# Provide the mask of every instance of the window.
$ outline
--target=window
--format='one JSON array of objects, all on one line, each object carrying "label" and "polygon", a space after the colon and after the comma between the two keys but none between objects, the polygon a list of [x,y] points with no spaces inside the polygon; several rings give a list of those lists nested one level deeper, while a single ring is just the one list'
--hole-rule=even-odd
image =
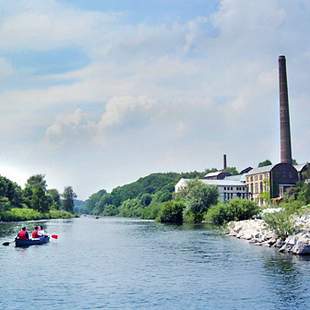
[{"label": "window", "polygon": [[258,183],[255,183],[255,188],[254,193],[258,193]]},{"label": "window", "polygon": [[260,192],[263,192],[263,182],[260,182]]}]

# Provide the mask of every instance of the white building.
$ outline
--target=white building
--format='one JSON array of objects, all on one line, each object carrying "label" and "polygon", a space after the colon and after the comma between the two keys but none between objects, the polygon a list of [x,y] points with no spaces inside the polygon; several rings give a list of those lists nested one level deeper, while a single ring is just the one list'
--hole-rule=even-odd
[{"label": "white building", "polygon": [[[248,197],[248,191],[247,186],[244,182],[235,180],[229,180],[225,179],[221,180],[205,179],[200,179],[201,182],[208,185],[212,185],[217,187],[219,195],[219,201],[227,201],[234,198],[240,198],[247,199]],[[188,179],[181,178],[177,184],[175,186],[175,191],[176,193],[180,191],[181,189],[186,187],[189,181],[191,181],[192,180]]]}]

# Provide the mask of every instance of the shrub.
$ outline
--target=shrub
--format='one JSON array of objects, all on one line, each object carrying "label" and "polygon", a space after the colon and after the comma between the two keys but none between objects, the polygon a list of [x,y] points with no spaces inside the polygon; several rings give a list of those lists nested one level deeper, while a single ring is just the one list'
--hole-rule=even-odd
[{"label": "shrub", "polygon": [[211,207],[208,211],[205,217],[205,220],[216,225],[222,225],[230,221],[245,220],[251,218],[259,213],[259,208],[254,202],[243,199],[237,198],[233,199],[226,203],[219,203],[216,205]]},{"label": "shrub", "polygon": [[184,202],[176,200],[177,201],[170,201],[162,204],[158,217],[158,220],[162,223],[168,223],[175,224],[179,225],[183,223],[183,211],[185,207],[185,206]]},{"label": "shrub", "polygon": [[122,204],[119,210],[119,214],[124,217],[137,217],[137,218],[141,217],[143,211],[141,210],[143,209],[141,205],[139,200],[135,198],[136,199],[128,199],[122,203]]},{"label": "shrub", "polygon": [[186,207],[185,216],[187,222],[191,222],[198,223],[202,221],[203,217],[203,213],[208,210],[209,207],[217,202],[218,196],[218,191],[216,187],[205,184],[199,180],[195,180],[188,182],[187,186],[180,191],[176,196],[184,199],[186,203]]},{"label": "shrub", "polygon": [[161,207],[161,205],[157,203],[153,203],[147,207],[142,209],[142,216],[140,216],[144,219],[156,219],[158,217]]},{"label": "shrub", "polygon": [[50,210],[48,213],[49,218],[54,219],[65,219],[72,218],[74,215],[72,213],[62,210]]},{"label": "shrub", "polygon": [[276,235],[282,239],[285,240],[287,236],[294,233],[295,231],[294,224],[292,218],[292,214],[284,210],[279,212],[266,214],[264,216],[264,220],[270,229],[273,230]]},{"label": "shrub", "polygon": [[113,205],[107,205],[104,209],[102,213],[100,213],[104,216],[114,216],[118,215],[119,211],[117,207]]},{"label": "shrub", "polygon": [[0,218],[3,221],[22,221],[33,220],[37,220],[42,218],[42,214],[36,210],[31,209],[27,208],[12,208],[11,210],[2,212],[1,211]]}]

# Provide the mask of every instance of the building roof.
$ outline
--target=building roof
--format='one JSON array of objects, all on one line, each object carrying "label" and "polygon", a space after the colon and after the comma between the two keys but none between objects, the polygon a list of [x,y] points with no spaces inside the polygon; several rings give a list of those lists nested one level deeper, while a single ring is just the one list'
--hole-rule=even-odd
[{"label": "building roof", "polygon": [[302,164],[294,165],[294,168],[299,172],[300,172],[306,167],[310,164],[309,163],[306,163]]},{"label": "building roof", "polygon": [[277,165],[269,165],[267,166],[262,167],[254,168],[247,173],[246,175],[260,174],[261,173],[270,172],[273,168],[273,167]]},{"label": "building roof", "polygon": [[221,169],[220,171],[210,172],[205,175],[205,177],[215,177],[222,173],[223,172]]},{"label": "building roof", "polygon": [[225,177],[225,180],[239,181],[244,182],[246,181],[245,174],[237,174],[239,175],[234,175]]},{"label": "building roof", "polygon": [[[220,180],[208,179],[198,179],[205,184],[209,185],[220,186],[244,186],[246,185],[242,182],[234,180],[230,180],[224,179]],[[191,181],[191,179],[183,179],[183,177],[180,181],[184,182],[188,183],[187,182]]]}]

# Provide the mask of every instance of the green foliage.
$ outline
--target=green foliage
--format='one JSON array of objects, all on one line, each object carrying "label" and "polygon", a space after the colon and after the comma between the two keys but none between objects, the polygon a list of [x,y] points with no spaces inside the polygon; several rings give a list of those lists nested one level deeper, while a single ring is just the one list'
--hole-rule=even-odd
[{"label": "green foliage", "polygon": [[258,167],[262,167],[272,165],[272,162],[271,161],[267,159],[268,160],[265,160],[259,163],[258,166]]},{"label": "green foliage", "polygon": [[38,211],[33,209],[23,208],[12,208],[11,210],[3,212],[0,215],[0,219],[3,221],[22,221],[33,220],[37,220],[42,218],[42,214]]},{"label": "green foliage", "polygon": [[285,240],[287,237],[295,232],[294,224],[292,218],[292,214],[291,214],[285,210],[282,211],[274,213],[266,214],[263,219],[269,227],[277,236],[283,240]]},{"label": "green foliage", "polygon": [[73,214],[65,211],[57,210],[52,210],[46,213],[42,213],[36,210],[28,208],[12,208],[11,210],[5,211],[0,212],[0,221],[27,221],[31,220],[48,219],[69,218],[73,218]]},{"label": "green foliage", "polygon": [[239,173],[237,169],[235,168],[237,167],[228,167],[224,170],[227,172],[231,174],[232,175],[238,175]]},{"label": "green foliage", "polygon": [[68,212],[70,212],[72,213],[74,209],[74,200],[77,196],[74,192],[71,186],[67,186],[69,187],[65,187],[64,192],[62,195],[63,199],[63,209]]},{"label": "green foliage", "polygon": [[199,223],[203,218],[203,213],[208,210],[210,206],[217,203],[218,195],[218,191],[216,187],[207,185],[198,180],[193,180],[188,182],[187,186],[182,189],[177,195],[177,197],[184,199],[188,210],[185,211],[186,217],[187,222],[189,218],[193,218],[193,223]]},{"label": "green foliage", "polygon": [[297,199],[303,203],[304,204],[309,204],[310,202],[310,183],[300,183],[298,186]]},{"label": "green foliage", "polygon": [[61,198],[59,193],[57,189],[50,189],[48,190],[47,191],[47,195],[49,196],[51,203],[51,209],[59,210],[61,207]]},{"label": "green foliage", "polygon": [[146,193],[142,195],[140,201],[140,202],[142,205],[142,206],[146,207],[150,205],[152,201],[152,196],[153,195]]},{"label": "green foliage", "polygon": [[53,209],[49,211],[47,215],[49,217],[47,218],[54,219],[68,219],[73,217],[74,215],[72,213],[62,210],[57,210]]},{"label": "green foliage", "polygon": [[161,208],[161,204],[157,203],[153,203],[147,207],[143,208],[141,211],[141,218],[146,219],[156,219],[158,216]]},{"label": "green foliage", "polygon": [[176,224],[179,225],[183,223],[183,211],[185,208],[185,203],[179,200],[174,200],[176,201],[169,201],[162,204],[158,217],[159,222],[164,223]]},{"label": "green foliage", "polygon": [[259,213],[259,207],[253,202],[249,200],[237,198],[229,201],[225,203],[220,203],[210,208],[205,216],[205,220],[216,225],[222,225],[230,221],[245,220],[251,218]]},{"label": "green foliage", "polygon": [[20,207],[22,203],[22,189],[17,184],[2,176],[0,176],[0,211],[3,210],[9,209],[13,207]]},{"label": "green foliage", "polygon": [[153,202],[160,203],[165,202],[171,200],[172,200],[173,197],[172,192],[169,191],[165,189],[163,190],[157,191],[153,196]]},{"label": "green foliage", "polygon": [[48,212],[50,207],[52,203],[51,197],[47,195],[47,187],[45,179],[46,178],[42,175],[34,175],[28,179],[25,188],[23,192],[24,199],[26,203],[30,208],[38,211],[44,213],[44,212]]},{"label": "green foliage", "polygon": [[117,207],[113,205],[109,205],[105,207],[102,213],[103,216],[114,216],[118,215],[119,211]]},{"label": "green foliage", "polygon": [[128,199],[122,203],[121,207],[119,209],[119,215],[125,217],[141,217],[142,213],[141,208],[142,210],[142,206],[139,200],[140,199],[135,198],[133,199]]}]

